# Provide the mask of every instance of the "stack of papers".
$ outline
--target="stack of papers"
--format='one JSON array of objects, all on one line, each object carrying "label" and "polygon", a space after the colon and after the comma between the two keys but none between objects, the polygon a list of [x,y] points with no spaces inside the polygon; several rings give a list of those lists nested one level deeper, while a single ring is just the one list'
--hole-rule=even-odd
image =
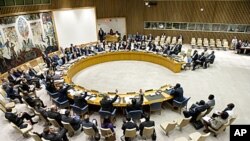
[{"label": "stack of papers", "polygon": [[134,97],[131,96],[127,96],[129,97],[125,97],[125,101],[127,104],[131,104],[131,99]]}]

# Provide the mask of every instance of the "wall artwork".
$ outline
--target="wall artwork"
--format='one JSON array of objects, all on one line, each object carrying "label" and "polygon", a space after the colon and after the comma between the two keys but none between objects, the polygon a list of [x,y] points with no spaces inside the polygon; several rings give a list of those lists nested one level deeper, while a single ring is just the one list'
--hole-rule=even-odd
[{"label": "wall artwork", "polygon": [[23,15],[9,16],[0,18],[0,72],[3,73],[14,67],[41,56],[42,52],[50,53],[58,50],[57,42],[54,29],[54,24],[52,18],[52,12],[43,12],[41,13],[35,13]]}]

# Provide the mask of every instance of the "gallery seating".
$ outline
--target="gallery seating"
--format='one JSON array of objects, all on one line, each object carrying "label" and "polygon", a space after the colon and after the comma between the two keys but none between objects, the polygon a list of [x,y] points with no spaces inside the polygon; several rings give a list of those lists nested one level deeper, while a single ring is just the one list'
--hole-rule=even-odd
[{"label": "gallery seating", "polygon": [[174,130],[177,124],[177,122],[175,121],[171,121],[173,122],[167,122],[160,124],[160,126],[168,137],[169,133],[169,132],[173,130],[173,128]]}]

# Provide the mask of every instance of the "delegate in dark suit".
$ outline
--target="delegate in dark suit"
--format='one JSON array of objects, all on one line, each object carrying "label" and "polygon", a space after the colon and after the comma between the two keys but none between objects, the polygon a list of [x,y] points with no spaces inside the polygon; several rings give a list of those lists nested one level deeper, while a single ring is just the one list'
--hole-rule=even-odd
[{"label": "delegate in dark suit", "polygon": [[31,120],[29,121],[33,124],[36,122],[33,122],[32,117],[34,116],[31,116],[27,113],[25,112],[20,115],[22,116],[15,115],[17,114],[12,113],[12,110],[9,108],[6,109],[5,118],[7,119],[11,122],[13,123],[21,129],[24,128],[28,127],[26,126],[28,125],[24,123],[24,119],[29,120]]},{"label": "delegate in dark suit", "polygon": [[155,126],[155,125],[154,121],[150,121],[149,115],[146,115],[145,117],[145,121],[143,122],[139,125],[140,135],[142,136],[143,133],[144,127],[151,127]]},{"label": "delegate in dark suit", "polygon": [[23,98],[29,105],[30,106],[34,108],[35,106],[39,104],[40,105],[44,108],[45,108],[45,106],[43,102],[43,101],[38,98],[32,98],[32,97],[27,94],[29,93],[23,93]]},{"label": "delegate in dark suit", "polygon": [[87,92],[84,92],[86,93],[82,96],[83,95],[75,95],[74,98],[74,105],[78,107],[83,108],[87,105],[87,101],[85,99],[87,95]]},{"label": "delegate in dark suit", "polygon": [[[122,128],[124,136],[125,134],[126,129],[131,129],[135,128],[138,132],[139,129],[136,123],[132,122],[130,117],[125,118],[127,119],[127,121],[123,123]],[[125,137],[125,141],[129,141],[130,138],[129,137]]]},{"label": "delegate in dark suit", "polygon": [[104,96],[102,100],[100,102],[101,107],[103,111],[106,111],[113,112],[114,109],[113,104],[116,100],[118,97],[118,95],[117,95],[111,100],[109,100],[107,96]]},{"label": "delegate in dark suit", "polygon": [[70,117],[70,112],[68,109],[65,113],[65,115],[62,115],[62,121],[70,124],[75,131],[77,131],[81,126],[81,120],[78,120],[74,118]]},{"label": "delegate in dark suit", "polygon": [[55,119],[61,127],[63,127],[63,123],[62,125],[61,120],[62,119],[61,114],[56,111],[56,108],[52,107],[54,108],[51,108],[51,110],[47,112],[47,117],[52,118],[50,119]]},{"label": "delegate in dark suit", "polygon": [[67,91],[69,87],[69,86],[68,84],[65,88],[61,87],[60,88],[59,93],[58,91],[59,96],[57,100],[59,102],[63,102],[67,100]]},{"label": "delegate in dark suit", "polygon": [[176,85],[170,93],[170,96],[171,94],[174,98],[172,99],[175,100],[179,102],[182,102],[184,100],[183,95],[183,89],[180,85],[180,84],[177,83]]},{"label": "delegate in dark suit", "polygon": [[132,99],[132,104],[128,105],[127,109],[128,113],[129,111],[138,110],[142,110],[142,104],[144,99],[143,94],[140,94],[140,98],[138,102],[136,99]]},{"label": "delegate in dark suit", "polygon": [[42,137],[47,140],[54,141],[68,141],[67,134],[66,136],[67,130],[64,128],[60,129],[56,134],[54,131],[50,131],[50,130],[49,128],[45,128],[42,134],[41,133],[41,137]]}]

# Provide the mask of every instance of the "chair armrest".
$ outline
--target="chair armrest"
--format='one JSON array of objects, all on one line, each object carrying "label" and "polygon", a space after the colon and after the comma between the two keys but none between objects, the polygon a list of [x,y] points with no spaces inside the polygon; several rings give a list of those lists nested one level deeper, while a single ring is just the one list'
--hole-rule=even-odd
[{"label": "chair armrest", "polygon": [[114,109],[112,113],[111,114],[111,115],[115,115],[116,111],[116,109]]},{"label": "chair armrest", "polygon": [[65,101],[61,102],[56,101],[60,104],[64,104],[68,102],[68,100]]},{"label": "chair armrest", "polygon": [[88,108],[88,105],[87,105],[80,110],[84,110]]}]

